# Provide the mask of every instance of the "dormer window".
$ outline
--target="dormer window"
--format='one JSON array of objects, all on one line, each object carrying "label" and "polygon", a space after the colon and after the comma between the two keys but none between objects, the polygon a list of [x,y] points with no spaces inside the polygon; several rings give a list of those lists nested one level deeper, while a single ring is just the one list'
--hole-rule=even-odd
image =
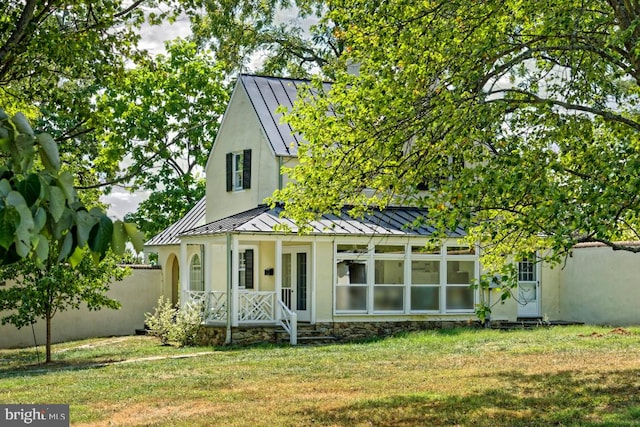
[{"label": "dormer window", "polygon": [[244,151],[227,153],[226,158],[226,178],[227,176],[226,188],[228,192],[235,191],[239,191],[250,188],[251,174],[251,150],[242,150]]}]

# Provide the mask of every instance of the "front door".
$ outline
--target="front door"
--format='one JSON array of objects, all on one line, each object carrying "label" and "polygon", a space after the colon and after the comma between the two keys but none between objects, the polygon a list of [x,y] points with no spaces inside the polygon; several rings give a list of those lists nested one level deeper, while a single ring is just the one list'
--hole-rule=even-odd
[{"label": "front door", "polygon": [[518,290],[517,294],[518,306],[518,317],[527,318],[540,318],[540,291],[538,263],[534,262],[534,257],[518,262]]},{"label": "front door", "polygon": [[309,271],[309,251],[305,248],[298,248],[291,247],[287,248],[283,248],[282,261],[283,274],[282,275],[282,300],[292,311],[296,313],[299,321],[307,322],[311,321],[310,310]]}]

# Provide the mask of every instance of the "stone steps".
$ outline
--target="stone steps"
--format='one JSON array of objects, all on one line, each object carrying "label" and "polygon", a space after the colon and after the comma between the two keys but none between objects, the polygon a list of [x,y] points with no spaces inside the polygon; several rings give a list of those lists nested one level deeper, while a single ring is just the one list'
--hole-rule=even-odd
[{"label": "stone steps", "polygon": [[[318,329],[314,325],[298,324],[297,335],[297,339],[298,345],[317,345],[334,343],[338,339],[334,336],[329,334],[328,331],[323,328]],[[275,336],[275,341],[278,343],[285,343],[289,341],[289,333],[282,328],[276,328],[274,332]]]}]

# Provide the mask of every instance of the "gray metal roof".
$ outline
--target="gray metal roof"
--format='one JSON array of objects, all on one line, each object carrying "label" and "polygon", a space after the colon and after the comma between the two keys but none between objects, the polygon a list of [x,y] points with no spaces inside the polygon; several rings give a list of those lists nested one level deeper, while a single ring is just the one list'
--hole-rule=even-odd
[{"label": "gray metal roof", "polygon": [[187,212],[182,218],[159,233],[146,242],[144,246],[152,246],[175,245],[179,244],[180,242],[178,235],[185,231],[196,227],[204,221],[205,215],[206,201],[204,197],[196,203],[192,209]]},{"label": "gray metal roof", "polygon": [[[289,124],[281,122],[282,114],[275,112],[281,105],[290,110],[297,97],[300,86],[309,84],[309,80],[292,79],[241,74],[239,79],[245,89],[272,148],[276,156],[297,156],[298,146],[303,141],[301,136],[293,131]],[[325,89],[329,90],[330,84],[325,83]]]},{"label": "gray metal roof", "polygon": [[[340,215],[326,214],[310,224],[312,235],[355,235],[378,236],[431,236],[436,230],[430,226],[411,226],[422,221],[427,217],[427,210],[410,207],[390,207],[383,210],[375,210],[358,219],[350,216],[347,208],[343,209]],[[292,232],[297,232],[298,228],[294,222],[289,219],[281,217],[282,207],[270,208],[262,204],[256,208],[183,232],[181,236],[200,236],[221,234],[230,232],[237,233],[268,233],[275,234],[274,226],[287,225]],[[463,230],[459,228],[449,233],[450,237],[461,237],[465,235]]]}]

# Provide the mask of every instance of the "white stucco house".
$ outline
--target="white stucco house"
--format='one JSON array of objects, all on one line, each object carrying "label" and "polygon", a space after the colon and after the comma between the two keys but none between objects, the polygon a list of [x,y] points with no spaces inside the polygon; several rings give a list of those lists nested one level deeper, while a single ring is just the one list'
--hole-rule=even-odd
[{"label": "white stucco house", "polygon": [[[203,322],[210,327],[211,342],[238,342],[252,330],[264,336],[283,326],[294,343],[297,335],[296,326],[307,325],[344,338],[476,321],[474,309],[480,298],[479,292],[468,286],[482,273],[476,249],[460,244],[461,230],[454,230],[440,248],[425,252],[425,245],[433,230],[428,227],[410,228],[405,226],[428,212],[412,207],[394,207],[360,218],[352,218],[345,212],[338,216],[327,215],[312,224],[313,232],[304,235],[275,231],[274,226],[285,222],[295,231],[295,224],[280,216],[281,208],[264,206],[263,200],[288,182],[281,167],[296,165],[299,137],[287,124],[281,123],[277,108],[282,105],[290,108],[297,95],[297,89],[305,81],[240,74],[206,166],[206,196],[182,219],[146,242],[146,252],[156,252],[163,270],[164,294],[176,300],[203,302]],[[519,296],[493,308],[493,320],[513,321],[524,318],[590,321],[584,313],[595,306],[589,290],[581,289],[583,283],[570,285],[564,269],[541,268],[539,264],[523,262],[519,265]],[[627,320],[640,323],[636,313]]]}]

